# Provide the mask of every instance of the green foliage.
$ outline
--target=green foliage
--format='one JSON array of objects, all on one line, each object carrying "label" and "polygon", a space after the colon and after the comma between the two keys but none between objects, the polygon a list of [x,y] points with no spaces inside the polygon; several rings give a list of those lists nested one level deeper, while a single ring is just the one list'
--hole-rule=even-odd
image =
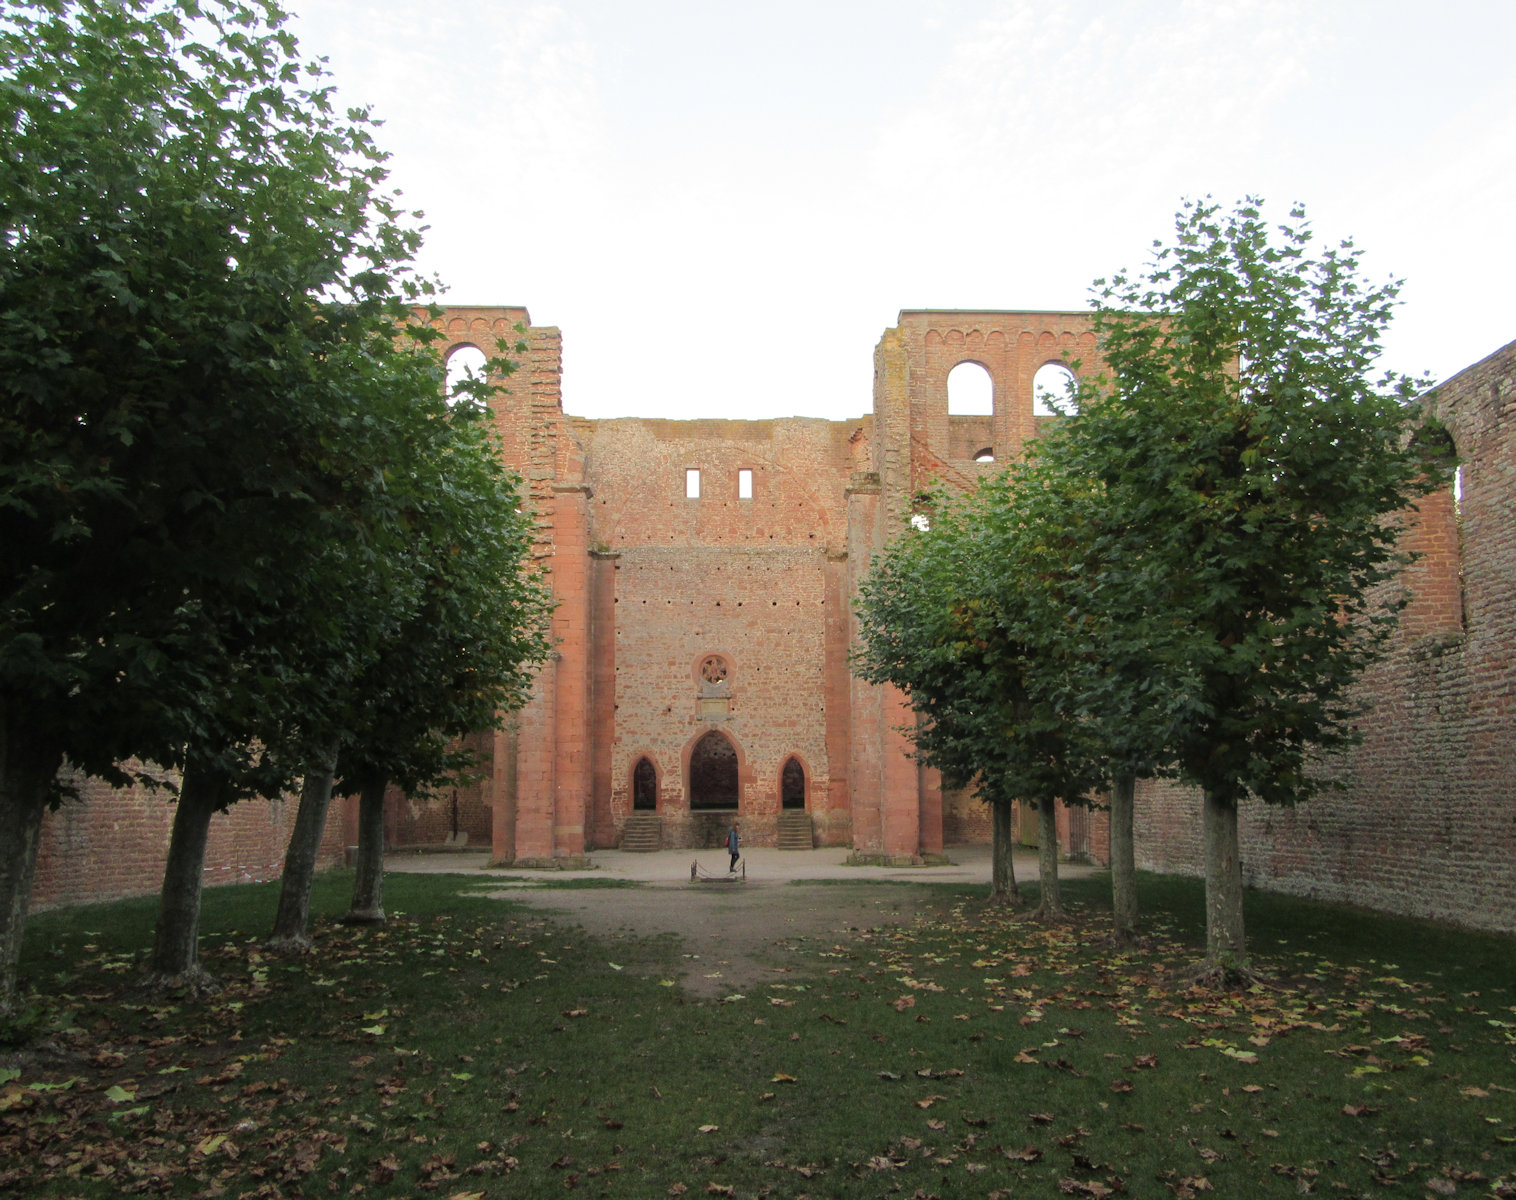
[{"label": "green foliage", "polygon": [[917,719],[911,733],[918,755],[952,786],[973,786],[988,803],[1079,801],[1098,780],[1098,765],[1085,726],[1071,720],[1061,704],[1056,591],[1057,549],[1021,506],[1029,494],[1002,479],[985,485],[968,498],[956,501],[941,493],[932,496],[930,527],[906,529],[874,564],[860,588],[857,605],[859,640],[852,662],[854,672],[871,683],[896,685],[909,699]]},{"label": "green foliage", "polygon": [[415,604],[390,629],[371,661],[345,682],[338,695],[343,723],[340,771],[351,789],[377,774],[412,793],[439,782],[468,762],[454,741],[466,734],[495,727],[505,713],[526,703],[534,670],[551,653],[547,632],[552,603],[546,583],[527,571],[532,547],[532,525],[521,509],[520,480],[502,465],[498,444],[485,423],[462,421],[449,426],[450,445],[427,466],[434,472],[408,512],[416,545],[414,564],[422,588]]},{"label": "green foliage", "polygon": [[[437,626],[432,666],[446,681],[426,694],[389,698],[438,729],[411,774],[435,774],[433,745],[467,716],[484,725],[524,695],[526,667],[545,653],[541,586],[523,576],[530,541],[516,480],[501,467],[482,401],[511,368],[502,357],[449,406],[426,302],[436,289],[411,267],[420,232],[384,190],[385,168],[366,110],[335,111],[323,67],[301,58],[278,5],[154,0],[11,3],[0,26],[0,435],[0,751],[0,823],[21,828],[61,759],[116,781],[130,756],[214,777],[216,804],[286,788],[320,748],[357,734],[364,723],[348,703],[355,684],[397,640]],[[5,1003],[28,870],[0,872],[0,1003]],[[28,747],[27,777],[14,769],[13,746]]]},{"label": "green foliage", "polygon": [[[188,741],[215,742],[260,722],[263,698],[298,684],[287,642],[295,610],[311,621],[300,636],[313,641],[338,629],[340,606],[384,594],[387,578],[360,589],[352,581],[383,566],[385,514],[352,515],[384,489],[373,455],[405,426],[405,405],[441,379],[433,356],[394,343],[395,330],[413,321],[407,301],[432,289],[407,266],[419,236],[379,189],[385,173],[364,112],[336,115],[320,69],[299,59],[277,6],[78,3],[10,5],[0,33],[0,122],[8,133],[0,174],[0,705],[6,720],[29,720],[76,763],[104,775],[133,751],[175,761]],[[316,617],[315,597],[326,597],[327,624]]]},{"label": "green foliage", "polygon": [[1110,728],[1137,711],[1143,691],[1161,697],[1167,729],[1163,747],[1184,780],[1231,804],[1249,794],[1274,804],[1300,802],[1327,784],[1309,767],[1314,756],[1352,743],[1358,709],[1349,686],[1384,643],[1401,602],[1391,586],[1401,564],[1398,513],[1434,484],[1426,454],[1410,437],[1421,417],[1410,379],[1370,376],[1399,285],[1368,286],[1360,280],[1352,244],[1311,254],[1311,231],[1300,208],[1271,230],[1251,199],[1228,214],[1209,202],[1185,205],[1171,245],[1158,245],[1146,272],[1101,281],[1095,321],[1108,374],[1085,389],[1078,412],[1040,443],[1038,469],[1080,482],[1083,558],[1074,601],[1109,638],[1094,638],[1097,666],[1117,665],[1086,698],[1084,706]]}]

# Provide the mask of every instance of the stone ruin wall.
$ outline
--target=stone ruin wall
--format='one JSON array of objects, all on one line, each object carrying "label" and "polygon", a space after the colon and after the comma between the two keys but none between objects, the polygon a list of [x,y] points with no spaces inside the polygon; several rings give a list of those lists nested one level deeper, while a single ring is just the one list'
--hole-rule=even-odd
[{"label": "stone ruin wall", "polygon": [[[704,845],[713,834],[691,811],[685,790],[693,744],[710,728],[720,729],[737,747],[744,837],[754,846],[774,843],[783,765],[793,755],[805,771],[808,810],[822,845],[850,842],[849,812],[836,793],[842,747],[835,722],[838,689],[846,687],[844,652],[836,633],[841,595],[836,556],[845,539],[845,491],[861,423],[796,418],[762,421],[574,420],[571,427],[584,452],[590,542],[608,592],[597,600],[590,626],[592,659],[609,677],[596,719],[597,749],[605,758],[607,789],[596,783],[596,839],[621,828],[630,812],[632,771],[645,756],[658,774],[658,805],[667,845]],[[698,667],[710,655],[720,655],[730,670],[721,695],[702,696]],[[687,470],[699,471],[700,497],[685,496]],[[738,496],[741,471],[751,472],[751,498]]]},{"label": "stone ruin wall", "polygon": [[[644,754],[655,764],[668,844],[691,844],[702,835],[684,794],[690,748],[703,729],[719,726],[737,745],[745,829],[754,845],[771,839],[783,762],[792,754],[803,763],[817,842],[900,856],[988,838],[987,810],[906,758],[899,698],[849,677],[845,654],[855,631],[849,600],[870,559],[908,516],[915,492],[935,479],[960,488],[1015,456],[1043,419],[1031,413],[1031,374],[1046,361],[1092,364],[1086,315],[906,312],[878,345],[873,413],[854,421],[591,421],[562,414],[560,332],[530,325],[524,308],[450,309],[443,319],[448,349],[527,327],[524,363],[493,407],[508,461],[523,474],[536,526],[535,557],[561,601],[554,625],[560,654],[505,732],[481,735],[484,779],[459,791],[459,827],[503,861],[559,860],[616,842],[631,805],[631,770]],[[1244,865],[1249,884],[1496,928],[1516,928],[1516,717],[1511,702],[1516,634],[1516,475],[1511,430],[1516,411],[1516,346],[1510,346],[1439,387],[1437,403],[1465,462],[1461,516],[1446,493],[1427,498],[1412,538],[1426,555],[1406,577],[1415,594],[1392,653],[1361,685],[1376,707],[1364,746],[1335,767],[1351,790],[1292,812],[1243,806]],[[85,784],[91,803],[49,816],[35,899],[39,905],[157,890],[172,807],[161,798]],[[208,882],[276,875],[294,805],[288,800],[239,804],[213,824]],[[1199,873],[1198,800],[1177,789],[1144,783],[1138,793],[1138,856],[1146,869]],[[387,812],[392,845],[440,842],[453,830],[451,795],[424,802],[392,793]],[[982,363],[996,381],[994,417],[948,417],[945,376],[962,360]],[[1102,862],[1109,851],[1104,814],[1060,811],[1063,847]],[[717,718],[698,693],[697,664],[719,652],[733,668],[727,710]],[[335,803],[322,858],[335,863],[352,839],[355,813]],[[702,471],[701,499],[683,497],[684,470]],[[737,499],[736,472],[754,471],[754,498]],[[997,464],[972,461],[981,448],[993,447]]]}]

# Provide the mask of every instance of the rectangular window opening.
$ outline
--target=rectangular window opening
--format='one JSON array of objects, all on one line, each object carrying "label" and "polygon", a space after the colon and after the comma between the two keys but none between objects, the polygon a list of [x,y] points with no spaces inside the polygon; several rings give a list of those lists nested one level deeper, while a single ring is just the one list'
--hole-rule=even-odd
[{"label": "rectangular window opening", "polygon": [[738,476],[738,489],[739,499],[753,499],[753,471],[749,469],[739,469]]},{"label": "rectangular window opening", "polygon": [[700,469],[690,468],[686,470],[686,498],[696,499],[700,497]]}]

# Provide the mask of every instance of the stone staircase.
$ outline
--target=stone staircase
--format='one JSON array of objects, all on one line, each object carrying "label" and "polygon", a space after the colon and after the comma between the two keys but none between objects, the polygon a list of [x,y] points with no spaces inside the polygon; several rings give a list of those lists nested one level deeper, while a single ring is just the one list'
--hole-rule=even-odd
[{"label": "stone staircase", "polygon": [[628,817],[623,829],[621,849],[628,852],[654,852],[662,849],[662,826],[661,817],[652,812],[634,812]]},{"label": "stone staircase", "polygon": [[777,848],[781,850],[810,850],[814,848],[813,829],[810,813],[802,809],[780,810],[777,821]]}]

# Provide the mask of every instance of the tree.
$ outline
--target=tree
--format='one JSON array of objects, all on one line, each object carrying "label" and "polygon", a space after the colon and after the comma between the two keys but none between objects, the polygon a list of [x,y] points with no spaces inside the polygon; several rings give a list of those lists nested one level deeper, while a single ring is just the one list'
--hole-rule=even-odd
[{"label": "tree", "polygon": [[[456,742],[466,734],[497,727],[504,714],[525,704],[535,668],[551,653],[546,631],[552,597],[538,576],[528,571],[533,540],[529,517],[520,511],[520,480],[503,466],[498,444],[482,420],[458,420],[409,511],[425,585],[412,610],[382,642],[375,657],[338,692],[343,730],[336,741],[337,752],[310,770],[286,861],[273,942],[284,949],[305,944],[310,887],[334,775],[339,767],[344,787],[361,795],[358,875],[350,920],[382,921],[383,801],[388,784],[396,781],[410,794],[443,783],[473,764]],[[481,416],[486,410],[469,403],[454,410]]]},{"label": "tree", "polygon": [[[267,704],[315,677],[286,667],[275,637],[293,631],[280,606],[330,594],[344,553],[385,563],[383,520],[354,537],[352,491],[382,491],[362,455],[368,398],[383,390],[396,330],[410,322],[409,301],[431,288],[408,267],[419,237],[380,189],[385,173],[364,112],[335,115],[320,68],[300,60],[275,4],[42,1],[10,4],[0,30],[0,229],[0,1005],[10,1005],[40,822],[62,761],[120,782],[121,762],[139,753],[185,769],[180,811],[192,815],[172,854],[180,869],[204,848],[200,815],[232,801],[261,757],[246,737],[281,725]],[[307,647],[333,628],[319,622],[296,631]]]},{"label": "tree", "polygon": [[1023,799],[1037,806],[1041,828],[1039,913],[1050,918],[1062,915],[1057,872],[1056,802],[1079,804],[1098,780],[1096,758],[1084,727],[1059,707],[1060,682],[1045,583],[1050,558],[1060,551],[1033,522],[1006,517],[1015,486],[1003,477],[955,503],[940,495],[933,501],[929,529],[908,529],[886,551],[859,588],[859,648],[852,661],[855,672],[872,683],[891,683],[906,693],[918,718],[912,734],[918,755],[954,786],[972,786],[995,808],[997,833],[1006,826],[1011,804]]},{"label": "tree", "polygon": [[1159,695],[1168,720],[1161,757],[1171,757],[1180,780],[1202,789],[1207,893],[1207,968],[1226,972],[1247,964],[1236,812],[1246,797],[1289,806],[1333,785],[1312,763],[1354,742],[1359,708],[1350,685],[1389,635],[1398,605],[1388,588],[1402,561],[1395,550],[1403,508],[1432,485],[1426,462],[1410,435],[1420,412],[1408,402],[1419,386],[1399,377],[1370,378],[1399,285],[1366,286],[1351,243],[1312,255],[1310,229],[1299,206],[1272,230],[1251,198],[1227,213],[1209,201],[1184,204],[1171,245],[1158,244],[1146,270],[1097,282],[1096,327],[1109,373],[1042,451],[1051,469],[1087,482],[1093,529],[1080,602],[1115,640],[1115,666],[1084,702],[1108,727]]}]

